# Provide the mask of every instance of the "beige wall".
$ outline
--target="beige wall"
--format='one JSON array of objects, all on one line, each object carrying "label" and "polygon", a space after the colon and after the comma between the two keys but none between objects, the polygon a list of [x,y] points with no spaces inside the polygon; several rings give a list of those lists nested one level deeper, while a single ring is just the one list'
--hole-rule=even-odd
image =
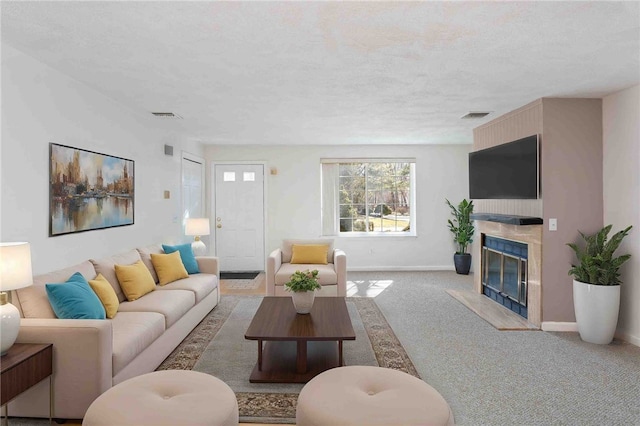
[{"label": "beige wall", "polygon": [[542,164],[543,216],[546,225],[551,217],[558,219],[558,231],[549,231],[547,224],[543,229],[543,272],[542,276],[543,296],[543,321],[570,322],[575,321],[572,292],[572,279],[568,274],[571,263],[575,262],[573,253],[566,243],[578,241],[579,237],[578,231],[593,233],[602,228],[602,101],[598,99],[568,99],[547,98],[543,100],[543,135]]},{"label": "beige wall", "polygon": [[[494,146],[537,133],[541,135],[541,200],[475,200],[476,211],[542,217],[544,221],[542,245],[542,321],[574,322],[571,279],[567,274],[572,260],[571,251],[565,244],[576,240],[578,230],[592,232],[602,226],[602,116],[601,99],[574,99],[542,98],[475,129],[473,150]],[[548,230],[549,217],[558,219],[558,230],[552,232]]]},{"label": "beige wall", "polygon": [[623,242],[617,254],[631,253],[632,257],[621,269],[621,305],[618,326],[619,336],[628,341],[640,346],[640,86],[636,86],[608,96],[603,99],[604,214],[604,224],[613,224],[613,230],[617,231],[629,225],[634,225],[631,233]]}]

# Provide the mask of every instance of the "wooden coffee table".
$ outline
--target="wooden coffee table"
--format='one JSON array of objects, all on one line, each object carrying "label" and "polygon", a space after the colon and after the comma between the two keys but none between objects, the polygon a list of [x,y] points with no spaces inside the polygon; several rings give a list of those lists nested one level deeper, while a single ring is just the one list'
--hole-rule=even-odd
[{"label": "wooden coffee table", "polygon": [[343,340],[355,340],[355,335],[348,312],[344,297],[316,297],[311,312],[307,314],[296,314],[291,297],[265,297],[257,311],[245,335],[246,340],[258,340],[258,360],[250,377],[250,383],[305,383],[318,374],[328,369],[343,365]]}]

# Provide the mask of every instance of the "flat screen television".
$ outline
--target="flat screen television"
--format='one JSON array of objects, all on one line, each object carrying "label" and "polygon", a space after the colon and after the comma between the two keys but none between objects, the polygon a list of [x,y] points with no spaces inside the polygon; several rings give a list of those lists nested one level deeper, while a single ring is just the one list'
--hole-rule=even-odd
[{"label": "flat screen television", "polygon": [[539,142],[537,134],[493,147],[469,153],[469,198],[474,199],[537,199],[539,195]]}]

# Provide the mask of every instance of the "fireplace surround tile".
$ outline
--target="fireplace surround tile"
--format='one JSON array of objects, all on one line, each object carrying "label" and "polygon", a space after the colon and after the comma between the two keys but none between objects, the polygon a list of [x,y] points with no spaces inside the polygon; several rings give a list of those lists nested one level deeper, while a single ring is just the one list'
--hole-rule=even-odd
[{"label": "fireplace surround tile", "polygon": [[[476,220],[476,228],[480,237],[476,241],[481,241],[484,236],[491,236],[523,243],[527,244],[528,250],[528,279],[527,298],[528,322],[539,328],[542,321],[542,303],[541,280],[542,272],[541,268],[542,256],[542,225],[515,225],[490,221]],[[474,291],[481,294],[482,292],[482,278],[480,272],[474,274]],[[474,244],[474,258],[480,263],[482,256],[482,244]],[[474,271],[481,271],[480,267],[474,267]]]}]

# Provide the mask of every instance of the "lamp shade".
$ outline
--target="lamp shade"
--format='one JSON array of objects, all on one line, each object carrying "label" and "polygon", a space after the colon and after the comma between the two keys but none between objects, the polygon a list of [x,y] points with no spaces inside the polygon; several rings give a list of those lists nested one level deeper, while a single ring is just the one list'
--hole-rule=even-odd
[{"label": "lamp shade", "polygon": [[33,284],[30,245],[31,244],[24,242],[13,242],[11,243],[0,243],[0,291],[8,291],[29,286]]},{"label": "lamp shade", "polygon": [[209,235],[210,231],[209,218],[188,218],[186,221],[185,234],[189,236],[194,236]]}]

